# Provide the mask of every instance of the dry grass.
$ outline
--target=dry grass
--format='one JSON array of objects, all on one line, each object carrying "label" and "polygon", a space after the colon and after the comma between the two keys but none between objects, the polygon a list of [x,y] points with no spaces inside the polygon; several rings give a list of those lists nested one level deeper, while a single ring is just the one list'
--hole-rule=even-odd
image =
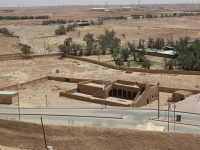
[{"label": "dry grass", "polygon": [[[135,149],[140,150],[151,149],[155,150],[156,149],[162,150],[169,149],[192,150],[199,150],[200,134],[179,133],[157,132],[147,132],[139,131],[128,129],[110,128],[98,127],[83,127],[65,126],[61,126],[45,125],[45,129],[48,146],[49,145],[53,146],[55,150],[64,150],[68,149],[73,150],[120,150],[126,150]],[[7,120],[0,120],[0,136],[1,144],[8,147],[27,148],[37,150],[44,150],[44,144],[42,130],[41,125]]]}]

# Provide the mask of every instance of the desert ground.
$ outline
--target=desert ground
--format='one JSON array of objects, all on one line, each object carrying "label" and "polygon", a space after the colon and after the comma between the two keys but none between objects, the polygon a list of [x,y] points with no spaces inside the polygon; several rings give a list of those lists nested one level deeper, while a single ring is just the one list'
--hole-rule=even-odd
[{"label": "desert ground", "polygon": [[[42,19],[36,20],[25,20],[21,21],[3,20],[1,22],[1,27],[6,27],[12,31],[14,35],[19,36],[19,39],[15,37],[10,37],[0,36],[0,54],[11,54],[20,52],[17,43],[27,44],[32,47],[32,52],[40,54],[44,53],[44,46],[49,48],[50,51],[54,52],[58,51],[58,45],[63,43],[64,40],[68,37],[72,37],[75,42],[78,42],[85,46],[83,39],[86,33],[92,33],[96,37],[104,33],[104,29],[115,30],[117,35],[121,40],[123,45],[130,41],[135,41],[136,44],[139,39],[145,39],[146,43],[149,37],[162,37],[166,39],[171,37],[175,40],[182,36],[189,36],[193,38],[200,37],[199,16],[191,16],[189,17],[162,18],[152,19],[129,20],[123,21],[107,21],[102,25],[85,26],[76,28],[76,31],[67,33],[66,35],[59,36],[55,36],[54,30],[58,28],[58,26],[41,26]],[[157,74],[133,72],[132,74],[127,74],[123,71],[119,71],[96,65],[80,61],[74,60],[68,58],[64,59],[59,59],[55,57],[41,58],[30,60],[23,60],[1,61],[0,64],[0,87],[5,87],[11,85],[16,84],[47,76],[57,76],[90,79],[106,80],[113,81],[119,79],[139,82],[153,84],[161,83],[161,86],[168,87],[191,89],[200,89],[199,81],[200,79],[198,76],[188,75],[175,75]],[[23,103],[19,104],[23,107],[42,107],[45,103],[44,95],[49,95],[49,105],[54,105],[54,99],[57,99],[59,105],[97,105],[85,102],[81,102],[74,100],[63,98],[59,98],[58,93],[64,90],[77,87],[74,85],[47,81],[47,82],[39,84],[35,87],[31,86],[24,89],[20,89],[20,98]],[[95,20],[100,16],[109,16],[111,13],[99,12],[92,12],[88,10],[92,7],[71,6],[73,7],[49,7],[39,8],[41,7],[31,8],[17,9],[13,12],[0,12],[0,15],[36,15],[49,15],[53,19],[78,20]],[[163,58],[150,56],[146,56],[151,60],[155,62],[152,69],[164,69]],[[121,15],[128,16],[135,14],[146,14],[151,12],[113,12],[112,15],[117,16]],[[100,55],[100,61],[113,64],[111,55]],[[166,104],[167,95],[164,93],[160,95],[163,97],[163,105]],[[88,59],[98,60],[98,56],[89,56]],[[162,12],[156,11],[151,13],[155,14],[164,13]],[[122,33],[125,33],[126,37],[122,38]],[[14,105],[4,107],[13,107],[18,104],[12,104]],[[177,11],[168,11],[167,13],[173,13]],[[131,67],[141,67],[136,64]],[[56,73],[56,69],[59,69],[59,73]],[[173,6],[167,5],[167,8]],[[80,31],[80,37],[78,34]],[[114,8],[114,6],[109,7]]]},{"label": "desert ground", "polygon": [[[66,35],[56,36],[54,30],[58,28],[58,25],[50,26],[41,26],[43,19],[35,20],[0,20],[0,28],[6,27],[16,36],[20,38],[12,37],[7,37],[0,35],[0,55],[20,53],[18,43],[27,44],[31,46],[31,51],[36,54],[44,54],[44,46],[53,52],[58,52],[58,45],[63,43],[66,38],[72,37],[74,41],[80,43],[85,47],[85,43],[82,38],[88,33],[92,33],[96,37],[104,33],[105,29],[115,30],[117,35],[125,45],[128,41],[138,43],[139,39],[143,39],[147,42],[149,37],[162,37],[166,39],[171,37],[175,40],[182,36],[189,36],[193,39],[200,37],[200,17],[195,16],[191,17],[162,18],[156,19],[127,20],[125,21],[105,21],[103,25],[95,25],[91,26],[77,27],[76,31],[67,33]],[[116,70],[85,62],[67,58],[61,59],[56,56],[52,57],[38,58],[27,60],[20,60],[0,61],[0,88],[29,81],[47,76],[53,76],[73,78],[113,81],[118,79],[143,83],[156,84],[160,81],[160,86],[167,87],[190,89],[200,90],[200,77],[195,75],[180,75],[158,74],[134,72],[129,74],[123,71]],[[103,149],[139,149],[190,149],[199,150],[199,135],[195,134],[158,132],[143,132],[130,129],[103,128],[101,127],[73,127],[45,125],[45,130],[48,144],[50,144],[58,150],[69,149],[74,149],[87,150],[94,149],[98,150]],[[138,11],[133,12],[123,11],[110,13],[89,11],[90,8],[99,6],[67,6],[45,7],[15,8],[15,12],[6,12],[0,10],[0,16],[15,16],[32,15],[36,16],[43,15],[49,15],[54,20],[60,19],[71,20],[82,20],[95,21],[100,16],[129,16],[133,14],[146,14],[150,13],[154,14],[167,13],[179,13],[184,11],[187,6],[179,4],[180,5],[165,5],[166,11]],[[45,106],[46,102],[45,94],[48,96],[48,106],[102,106],[100,105],[76,100],[68,98],[59,97],[59,92],[75,88],[77,84],[53,81],[48,81],[28,86],[23,88],[19,87],[20,108],[40,108]],[[44,149],[44,144],[41,126],[37,124],[27,123],[10,120],[0,120],[0,145],[0,149],[4,150],[33,149]],[[163,58],[148,56],[154,63],[153,69],[163,69]],[[100,55],[100,61],[113,64],[111,55]],[[161,105],[166,105],[168,97],[171,93],[160,93]],[[1,108],[9,108],[18,107],[18,102],[10,105],[0,105]],[[98,60],[98,56],[82,56],[94,60]],[[157,105],[157,101],[156,101],[144,107],[153,107]],[[113,10],[122,6],[108,6]],[[199,9],[199,5],[192,6],[192,9]],[[159,5],[153,5],[152,8],[156,9]],[[125,33],[125,38],[122,37],[122,33]],[[135,68],[141,66],[131,66]],[[59,73],[55,73],[58,68]],[[80,32],[80,37],[77,33]]]},{"label": "desert ground", "polygon": [[[51,145],[54,149],[59,150],[69,149],[84,150],[97,150],[108,149],[106,150],[114,149],[119,150],[123,149],[126,150],[135,149],[139,150],[150,149],[161,149],[166,150],[171,149],[175,149],[179,150],[184,149],[190,150],[188,149],[199,150],[200,135],[198,134],[166,132],[155,132],[139,131],[131,129],[97,127],[77,126],[60,126],[48,125],[44,125],[47,141],[47,145]],[[41,125],[38,124],[21,122],[8,120],[1,120],[0,122],[1,144],[10,147],[15,147],[23,149],[31,149],[44,150],[44,143]],[[11,148],[7,150],[12,150]],[[9,140],[12,139],[12,142]]]},{"label": "desert ground", "polygon": [[[96,37],[104,33],[105,29],[109,29],[110,30],[114,29],[117,34],[115,35],[121,39],[122,44],[126,44],[129,40],[130,42],[134,41],[137,45],[139,40],[144,38],[147,43],[149,37],[157,38],[158,37],[162,37],[165,39],[170,39],[172,34],[173,39],[178,41],[179,37],[189,36],[194,39],[200,37],[199,17],[194,17],[172,18],[153,19],[133,20],[110,22],[106,22],[102,25],[87,26],[81,27],[77,27],[76,31],[67,33],[66,35],[59,36],[55,36],[54,30],[58,28],[58,26],[44,26],[40,28],[34,28],[30,30],[28,27],[26,30],[26,26],[21,30],[14,31],[14,34],[20,36],[20,42],[32,46],[32,51],[35,53],[44,53],[44,41],[47,47],[52,51],[58,51],[58,45],[63,44],[64,40],[69,37],[72,37],[74,42],[81,43],[85,47],[85,43],[82,38],[88,33],[92,33]],[[126,36],[125,39],[122,37],[122,33],[125,33]],[[10,29],[17,28],[11,25]],[[80,36],[79,38],[78,32],[80,32]]]},{"label": "desert ground", "polygon": [[[0,87],[6,87],[10,85],[18,84],[40,78],[41,77],[50,76],[67,77],[72,78],[89,79],[93,79],[110,81],[114,81],[118,79],[143,83],[147,83],[156,85],[158,81],[161,83],[161,86],[168,87],[180,88],[191,89],[199,89],[199,76],[191,75],[178,75],[156,74],[135,72],[128,74],[122,71],[115,70],[89,63],[71,59],[67,58],[63,59],[54,58],[50,57],[51,58],[38,58],[30,60],[20,60],[4,61],[0,61],[1,68],[0,69]],[[25,107],[41,107],[45,105],[45,95],[49,95],[49,105],[55,105],[56,103],[55,98],[58,102],[58,105],[83,105],[97,105],[95,104],[90,104],[85,102],[81,102],[65,98],[59,98],[58,91],[66,91],[64,90],[75,88],[77,85],[73,84],[51,81],[47,81],[47,82],[39,84],[35,86],[30,86],[24,89],[19,89],[20,99],[23,103],[20,104],[20,106]],[[167,94],[163,94],[163,102],[166,102],[167,98]],[[10,107],[17,106],[17,104],[10,105]],[[56,69],[59,69],[59,73],[56,73]],[[8,107],[6,104],[5,107]]]}]

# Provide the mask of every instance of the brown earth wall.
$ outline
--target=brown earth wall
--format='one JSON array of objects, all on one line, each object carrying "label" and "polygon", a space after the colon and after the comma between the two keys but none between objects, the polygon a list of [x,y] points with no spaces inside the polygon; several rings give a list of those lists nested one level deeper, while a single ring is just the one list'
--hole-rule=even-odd
[{"label": "brown earth wall", "polygon": [[140,95],[134,102],[133,100],[132,107],[141,107],[146,105],[152,102],[157,99],[158,94],[158,90],[157,86],[155,86],[145,89],[145,91],[141,94],[143,95]]},{"label": "brown earth wall", "polygon": [[[33,85],[39,83],[44,82],[48,80],[48,77],[45,77],[41,78],[34,80],[22,83],[16,84],[17,85],[13,85],[6,87],[0,88],[1,91],[10,90],[17,90],[17,87],[20,88],[30,85]],[[17,86],[20,84],[20,87]]]},{"label": "brown earth wall", "polygon": [[77,99],[82,101],[93,102],[91,98],[90,100],[90,98],[78,95],[75,95],[70,93],[60,92],[60,96],[68,97],[73,99]]},{"label": "brown earth wall", "polygon": [[117,80],[117,83],[128,85],[137,85],[139,83],[135,82],[127,81],[121,80]]},{"label": "brown earth wall", "polygon": [[105,90],[100,90],[92,94],[93,97],[102,98],[104,98],[105,94]]},{"label": "brown earth wall", "polygon": [[21,57],[25,55],[21,53],[17,53],[13,54],[10,54],[0,55],[0,61],[14,60],[22,59],[23,58]]},{"label": "brown earth wall", "polygon": [[86,81],[86,79],[82,79],[70,78],[65,78],[68,79],[70,83],[77,83],[81,82]]},{"label": "brown earth wall", "polygon": [[[91,103],[105,104],[105,101],[103,100],[102,100],[95,98],[94,99],[88,98],[83,96],[75,95],[68,93],[60,92],[60,96],[68,97],[73,99],[77,99],[82,101],[93,102]],[[113,102],[109,101],[106,101],[106,104],[108,105],[115,106],[119,106],[130,107],[130,105],[127,105]]]},{"label": "brown earth wall", "polygon": [[43,54],[45,55],[26,55],[22,56],[22,59],[27,59],[38,58],[51,57],[57,56],[61,56],[61,54],[45,54],[47,55]]},{"label": "brown earth wall", "polygon": [[74,89],[72,89],[65,92],[67,93],[73,93],[77,92],[77,88],[76,88]]},{"label": "brown earth wall", "polygon": [[107,64],[102,62],[97,62],[99,61],[92,60],[85,58],[73,56],[67,55],[68,58],[74,59],[87,62],[92,63],[106,67],[113,69],[125,71],[130,70],[134,72],[134,71],[137,72],[155,73],[164,74],[176,74],[191,75],[200,75],[200,72],[196,71],[184,71],[168,70],[160,70],[146,69],[136,68],[132,68],[120,67]]},{"label": "brown earth wall", "polygon": [[164,87],[160,87],[160,92],[173,93],[178,90],[189,91],[193,93],[193,94],[197,94],[200,93],[200,90],[197,90],[185,89],[172,88]]},{"label": "brown earth wall", "polygon": [[48,76],[48,80],[52,80],[57,81],[65,82],[65,78],[63,77],[58,77]]},{"label": "brown earth wall", "polygon": [[91,95],[96,92],[100,90],[102,90],[102,88],[98,87],[96,87],[88,85],[82,84],[78,84],[78,92]]},{"label": "brown earth wall", "polygon": [[11,37],[18,38],[19,40],[19,36],[12,35],[8,35],[2,34],[4,35],[0,35],[1,36],[7,37]]}]

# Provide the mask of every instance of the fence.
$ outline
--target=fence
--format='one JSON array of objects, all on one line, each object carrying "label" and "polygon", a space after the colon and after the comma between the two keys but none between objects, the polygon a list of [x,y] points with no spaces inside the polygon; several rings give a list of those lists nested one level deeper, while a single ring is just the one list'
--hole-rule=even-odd
[{"label": "fence", "polygon": [[44,82],[48,80],[48,77],[44,77],[42,78],[41,78],[34,80],[26,82],[13,85],[6,87],[0,88],[1,91],[10,90],[16,90],[20,84],[20,88],[30,85],[34,85],[38,83]]}]

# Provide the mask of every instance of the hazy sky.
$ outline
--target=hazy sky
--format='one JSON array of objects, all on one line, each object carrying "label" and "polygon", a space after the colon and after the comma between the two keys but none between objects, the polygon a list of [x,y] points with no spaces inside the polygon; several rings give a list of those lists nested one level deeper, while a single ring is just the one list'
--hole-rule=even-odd
[{"label": "hazy sky", "polygon": [[[21,6],[54,6],[63,5],[63,3],[66,5],[86,5],[90,4],[95,5],[104,5],[106,1],[107,2],[111,5],[112,4],[116,5],[123,4],[138,4],[138,2],[139,0],[0,0],[0,7],[18,7],[18,5]],[[200,3],[200,0],[146,0],[140,0],[140,5],[141,4],[161,4],[178,3],[186,3],[186,2],[187,1],[187,3],[196,3]]]}]

